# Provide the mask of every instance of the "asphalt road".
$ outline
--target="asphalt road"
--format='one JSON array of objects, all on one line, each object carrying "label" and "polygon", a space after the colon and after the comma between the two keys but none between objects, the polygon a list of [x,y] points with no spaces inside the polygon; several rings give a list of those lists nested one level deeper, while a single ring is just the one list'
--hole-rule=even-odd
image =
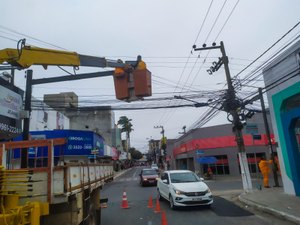
[{"label": "asphalt road", "polygon": [[[154,210],[156,206],[156,186],[142,187],[139,184],[139,173],[141,168],[137,167],[130,170],[110,183],[105,185],[103,190],[101,192],[101,198],[109,198],[108,207],[102,210],[102,214],[101,225],[162,225],[162,217],[161,213],[155,213]],[[241,191],[242,185],[239,180],[225,181],[220,181],[216,180],[207,182],[213,192],[219,193],[214,198],[214,203],[211,208],[203,207],[194,207],[180,208],[176,210],[171,210],[167,201],[160,202],[160,208],[165,211],[167,219],[168,225],[197,225],[195,224],[216,225],[221,224],[240,225],[255,224],[260,225],[285,224],[272,218],[267,218],[260,215],[256,215],[246,209],[241,205],[234,204],[234,202],[229,200],[229,195],[231,189],[233,193]],[[121,209],[123,191],[126,192],[127,199],[130,209]],[[153,208],[147,208],[150,196],[153,200]]]}]

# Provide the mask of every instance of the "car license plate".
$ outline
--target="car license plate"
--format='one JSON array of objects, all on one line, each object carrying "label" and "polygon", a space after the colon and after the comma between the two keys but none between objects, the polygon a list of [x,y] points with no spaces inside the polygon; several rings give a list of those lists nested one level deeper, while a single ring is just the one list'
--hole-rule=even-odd
[{"label": "car license plate", "polygon": [[154,183],[154,180],[149,180],[149,183]]},{"label": "car license plate", "polygon": [[203,199],[201,198],[192,198],[193,201],[201,201]]}]

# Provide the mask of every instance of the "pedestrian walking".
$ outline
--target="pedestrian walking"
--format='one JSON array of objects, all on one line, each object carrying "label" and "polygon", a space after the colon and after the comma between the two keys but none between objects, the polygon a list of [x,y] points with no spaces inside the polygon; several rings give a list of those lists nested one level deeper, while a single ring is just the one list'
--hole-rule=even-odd
[{"label": "pedestrian walking", "polygon": [[259,163],[259,168],[262,174],[263,178],[263,184],[265,188],[270,188],[269,184],[269,180],[270,166],[272,164],[272,160],[267,160],[263,157],[261,157],[261,159]]}]

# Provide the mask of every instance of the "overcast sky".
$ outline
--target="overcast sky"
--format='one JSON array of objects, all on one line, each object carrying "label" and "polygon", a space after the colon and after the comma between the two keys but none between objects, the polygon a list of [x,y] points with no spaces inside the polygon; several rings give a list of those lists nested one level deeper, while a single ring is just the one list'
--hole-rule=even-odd
[{"label": "overcast sky", "polygon": [[[0,18],[0,49],[7,48],[15,48],[19,39],[26,38],[28,44],[46,48],[69,50],[88,55],[101,56],[111,59],[134,60],[138,54],[142,56],[153,76],[153,98],[161,98],[199,93],[203,91],[212,91],[217,96],[221,89],[225,89],[225,74],[223,68],[210,76],[206,71],[213,61],[218,59],[221,55],[219,50],[197,52],[191,51],[194,43],[200,48],[204,42],[209,46],[214,42],[218,44],[223,40],[230,63],[231,76],[236,75],[292,28],[296,24],[300,21],[300,2],[296,0],[196,0],[89,0],[47,0],[2,0]],[[134,111],[115,111],[116,122],[120,116],[126,116],[132,120],[134,130],[131,134],[131,145],[145,152],[147,148],[147,138],[157,139],[161,137],[160,130],[153,127],[162,125],[165,130],[165,135],[170,139],[178,137],[184,126],[191,127],[209,108],[190,108],[138,110]],[[34,97],[41,98],[46,94],[74,91],[78,96],[83,105],[89,102],[114,105],[125,104],[114,100],[114,89],[112,77],[85,80],[35,86],[33,90]],[[300,33],[298,26],[254,64],[240,75],[241,79],[261,64],[279,49]],[[67,74],[63,71],[53,67],[45,71],[39,67],[33,67],[34,78],[51,77]],[[204,125],[211,126],[228,122],[224,113],[220,113]],[[171,101],[156,100],[150,103],[146,101],[139,103],[125,103],[144,106],[149,105],[173,105]],[[24,71],[19,71],[16,77],[16,85],[25,88]],[[197,100],[207,102],[209,98],[216,96],[204,95]],[[93,69],[81,68],[78,72],[101,71]],[[260,81],[255,85],[262,86]],[[183,104],[191,104],[186,100]]]}]

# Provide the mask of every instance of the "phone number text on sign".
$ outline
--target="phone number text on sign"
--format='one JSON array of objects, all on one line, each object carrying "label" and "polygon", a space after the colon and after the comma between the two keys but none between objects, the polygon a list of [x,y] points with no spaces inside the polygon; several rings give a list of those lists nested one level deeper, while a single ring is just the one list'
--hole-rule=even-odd
[{"label": "phone number text on sign", "polygon": [[7,125],[9,124],[0,123],[0,131],[8,132],[16,134],[22,133],[22,130],[19,128],[13,126]]}]

